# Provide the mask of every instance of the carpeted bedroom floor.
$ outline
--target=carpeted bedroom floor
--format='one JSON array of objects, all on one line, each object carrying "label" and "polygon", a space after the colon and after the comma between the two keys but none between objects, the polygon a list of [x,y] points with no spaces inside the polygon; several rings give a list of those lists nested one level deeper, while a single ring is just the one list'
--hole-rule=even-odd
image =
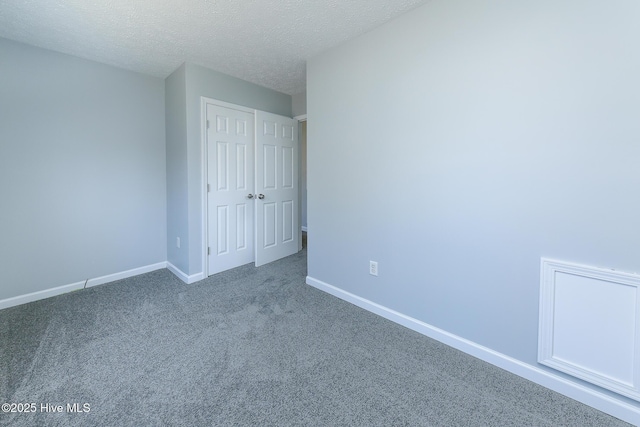
[{"label": "carpeted bedroom floor", "polygon": [[[23,426],[398,426],[622,426],[628,424],[446,346],[306,285],[306,250],[263,267],[243,266],[187,286],[165,269],[108,284],[0,311],[0,402],[35,403],[37,413],[0,413],[0,425]],[[74,404],[89,412],[69,413],[66,404]],[[49,411],[62,404],[62,413]]]}]

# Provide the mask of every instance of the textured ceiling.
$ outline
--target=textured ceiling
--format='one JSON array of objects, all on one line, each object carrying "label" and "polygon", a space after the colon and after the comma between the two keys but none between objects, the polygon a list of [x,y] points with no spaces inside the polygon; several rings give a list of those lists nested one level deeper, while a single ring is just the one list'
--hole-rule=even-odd
[{"label": "textured ceiling", "polygon": [[185,62],[194,63],[289,94],[304,92],[306,85],[306,60],[323,51],[370,30],[422,4],[428,0],[118,0],[0,0],[0,37],[6,38],[151,75],[164,78]]}]

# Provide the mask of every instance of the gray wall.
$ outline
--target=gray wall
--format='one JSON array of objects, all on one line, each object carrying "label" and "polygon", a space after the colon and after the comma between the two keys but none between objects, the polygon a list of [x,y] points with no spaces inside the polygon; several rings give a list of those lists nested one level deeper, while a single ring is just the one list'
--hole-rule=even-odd
[{"label": "gray wall", "polygon": [[[183,114],[180,110],[182,101],[186,102],[185,135],[182,128],[183,118],[167,122],[167,134],[172,136],[171,149],[186,154],[186,163],[183,158],[175,162],[169,159],[174,168],[169,175],[167,185],[176,200],[186,201],[187,216],[185,222],[184,211],[175,212],[169,208],[168,260],[188,275],[200,274],[203,270],[202,261],[202,190],[201,96],[291,117],[291,96],[281,93],[193,64],[185,64],[166,79],[167,92],[171,91],[172,97],[167,96],[167,111]],[[181,236],[181,249],[175,251],[176,239]],[[181,85],[184,79],[184,89],[175,87]]]},{"label": "gray wall", "polygon": [[[640,50],[639,1],[543,0],[534,2],[435,0],[353,41],[319,55],[308,62],[308,166],[309,276],[530,364],[536,366],[540,256],[640,273],[639,228],[640,148]],[[379,261],[379,278],[368,275],[368,260]]]},{"label": "gray wall", "polygon": [[305,91],[301,93],[292,95],[292,114],[294,117],[307,114],[307,95]]},{"label": "gray wall", "polygon": [[[167,235],[172,237],[167,241],[167,260],[183,272],[189,271],[188,266],[189,258],[188,209],[187,154],[186,140],[187,136],[186,81],[186,68],[183,64],[165,80],[165,94],[166,152],[167,160],[166,164],[167,178]],[[180,238],[180,248],[177,247],[177,238]]]},{"label": "gray wall", "polygon": [[166,261],[166,198],[165,175],[164,85],[161,80],[6,40],[0,39],[0,189],[2,197],[0,212],[0,300]]}]

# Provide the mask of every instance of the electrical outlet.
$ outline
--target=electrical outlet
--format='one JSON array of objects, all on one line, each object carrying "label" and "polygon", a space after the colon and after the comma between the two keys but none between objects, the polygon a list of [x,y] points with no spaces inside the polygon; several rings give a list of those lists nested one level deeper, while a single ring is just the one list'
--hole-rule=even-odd
[{"label": "electrical outlet", "polygon": [[370,261],[369,271],[369,275],[370,274],[374,276],[378,276],[378,263],[375,261]]},{"label": "electrical outlet", "polygon": [[176,244],[177,248],[180,248],[181,246],[180,237],[177,237],[176,240]]}]

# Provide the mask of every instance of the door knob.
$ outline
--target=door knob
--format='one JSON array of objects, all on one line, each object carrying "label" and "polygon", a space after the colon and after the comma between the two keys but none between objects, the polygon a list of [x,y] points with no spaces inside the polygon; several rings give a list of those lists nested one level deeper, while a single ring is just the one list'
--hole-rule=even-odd
[{"label": "door knob", "polygon": [[249,199],[253,199],[254,198],[254,194],[251,193],[247,195],[248,200]]},{"label": "door knob", "polygon": [[265,198],[264,194],[259,194],[257,197],[259,198],[257,199],[261,199],[261,200]]}]

